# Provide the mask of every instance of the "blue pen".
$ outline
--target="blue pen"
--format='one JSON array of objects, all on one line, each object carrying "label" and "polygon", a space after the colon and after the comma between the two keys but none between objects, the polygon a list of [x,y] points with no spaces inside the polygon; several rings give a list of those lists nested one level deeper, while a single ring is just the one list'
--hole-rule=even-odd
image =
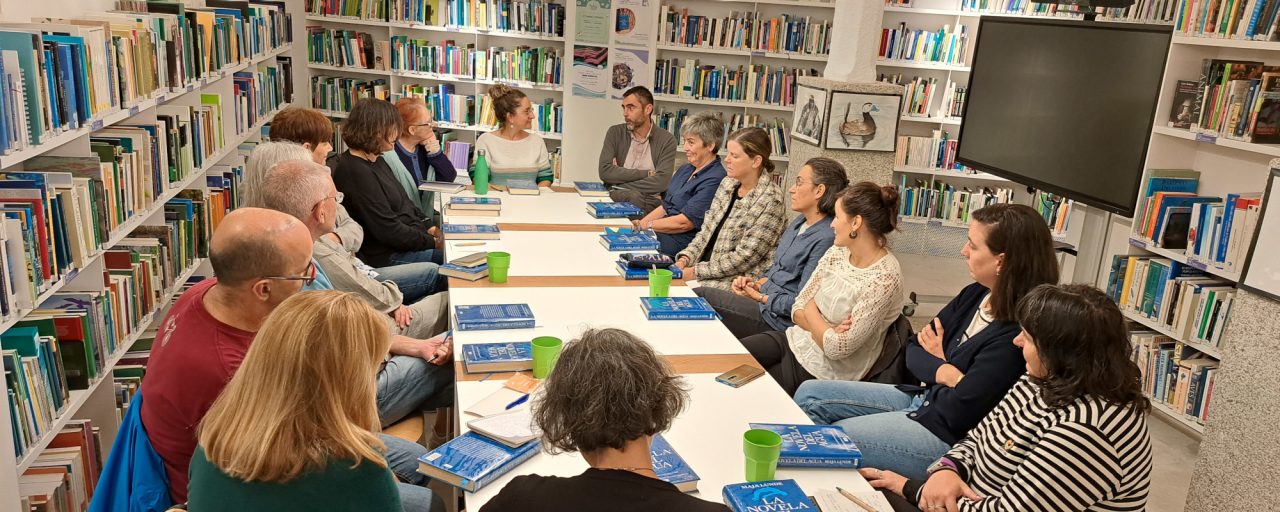
[{"label": "blue pen", "polygon": [[[444,335],[444,342],[449,343],[452,337],[452,329],[448,329]],[[429,364],[434,363],[438,358],[438,356],[433,356],[428,362]]]},{"label": "blue pen", "polygon": [[526,402],[529,398],[529,394],[524,394],[519,398],[515,400],[506,406],[504,410],[509,410],[518,406]]}]

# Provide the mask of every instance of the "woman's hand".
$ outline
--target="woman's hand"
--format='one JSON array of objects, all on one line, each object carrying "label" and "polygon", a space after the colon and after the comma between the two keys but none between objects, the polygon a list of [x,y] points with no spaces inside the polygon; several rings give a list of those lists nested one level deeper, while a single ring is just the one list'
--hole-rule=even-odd
[{"label": "woman's hand", "polygon": [[964,373],[954,366],[950,364],[941,364],[935,373],[935,382],[951,388],[955,388],[964,376]]},{"label": "woman's hand", "polygon": [[942,470],[932,474],[923,486],[918,506],[922,512],[940,512],[944,510],[948,512],[959,512],[958,500],[964,498],[974,501],[979,501],[983,499],[973,491],[954,471]]},{"label": "woman's hand", "polygon": [[748,298],[751,298],[748,292],[748,286],[752,281],[749,276],[739,276],[732,281],[731,289],[736,295]]},{"label": "woman's hand", "polygon": [[686,267],[682,267],[682,279],[688,281],[697,279],[696,269],[696,265],[690,264]]},{"label": "woman's hand", "polygon": [[413,319],[413,315],[412,310],[402,305],[395,310],[392,314],[397,326],[401,329],[406,328]]},{"label": "woman's hand", "polygon": [[878,490],[886,490],[899,496],[903,496],[903,491],[907,478],[891,471],[885,471],[873,468],[863,468],[859,470],[862,477],[864,477],[872,487]]},{"label": "woman's hand", "polygon": [[838,334],[842,334],[850,330],[852,326],[853,319],[852,314],[850,316],[837,325],[831,328]]},{"label": "woman's hand", "polygon": [[946,361],[946,358],[943,346],[944,332],[940,319],[936,318],[918,333],[917,339],[920,344],[928,353],[941,360]]}]

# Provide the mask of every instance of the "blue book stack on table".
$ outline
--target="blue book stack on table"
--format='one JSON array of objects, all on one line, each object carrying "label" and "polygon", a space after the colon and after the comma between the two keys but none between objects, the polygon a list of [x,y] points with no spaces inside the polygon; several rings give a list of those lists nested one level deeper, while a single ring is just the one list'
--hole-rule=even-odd
[{"label": "blue book stack on table", "polygon": [[587,212],[598,219],[627,218],[633,216],[638,216],[644,213],[640,208],[629,202],[589,202],[586,208]]},{"label": "blue book stack on table", "polygon": [[502,203],[501,198],[495,197],[454,196],[449,198],[447,206],[457,209],[496,210],[500,210]]},{"label": "blue book stack on table", "polygon": [[648,320],[718,320],[719,316],[708,302],[700,297],[640,297],[642,308]]},{"label": "blue book stack on table", "polygon": [[657,238],[645,232],[635,233],[615,233],[600,234],[600,243],[610,252],[626,251],[658,250],[659,245]]},{"label": "blue book stack on table", "polygon": [[817,511],[817,507],[794,480],[789,479],[725,485],[722,490],[722,497],[725,504],[735,512],[792,511],[806,510]]},{"label": "blue book stack on table", "polygon": [[424,455],[419,458],[419,472],[470,492],[477,491],[539,452],[540,442],[536,440],[527,443],[517,448],[512,448],[473,432],[467,432]]},{"label": "blue book stack on table", "polygon": [[442,225],[442,231],[447,240],[495,240],[500,238],[500,230],[497,225],[481,224],[458,224],[446,223]]},{"label": "blue book stack on table", "polygon": [[535,324],[533,312],[527,304],[493,304],[491,305],[460,305],[454,306],[457,329],[462,331],[479,330],[520,329],[533,328]]},{"label": "blue book stack on table", "polygon": [[861,452],[842,428],[833,426],[777,424],[749,423],[750,429],[760,429],[773,431],[781,436],[782,444],[778,467],[857,468],[861,466]]},{"label": "blue book stack on table", "polygon": [[531,342],[520,342],[471,344],[462,346],[463,363],[466,373],[482,373],[532,370]]},{"label": "blue book stack on table", "polygon": [[439,274],[448,277],[471,281],[475,281],[487,277],[489,273],[487,263],[482,263],[475,266],[467,266],[451,263],[447,263],[439,267]]},{"label": "blue book stack on table", "polygon": [[575,188],[580,196],[589,197],[608,197],[609,193],[605,185],[601,182],[575,181],[574,184]]},{"label": "blue book stack on table", "polygon": [[682,492],[695,492],[700,478],[697,474],[666,440],[661,434],[653,436],[650,449],[652,466],[657,477],[675,486]]},{"label": "blue book stack on table", "polygon": [[[619,274],[623,276],[625,280],[648,280],[649,269],[637,268],[631,268],[627,266],[626,262],[622,261],[617,262]],[[672,279],[681,279],[683,278],[681,269],[673,265],[665,269],[672,272]]]}]

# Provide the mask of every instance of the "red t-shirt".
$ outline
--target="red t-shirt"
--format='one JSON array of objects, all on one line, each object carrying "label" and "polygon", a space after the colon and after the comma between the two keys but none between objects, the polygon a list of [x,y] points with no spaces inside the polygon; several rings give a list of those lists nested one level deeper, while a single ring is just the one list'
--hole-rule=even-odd
[{"label": "red t-shirt", "polygon": [[152,349],[141,391],[145,398],[141,412],[141,419],[153,446],[164,461],[172,498],[178,503],[187,502],[188,468],[197,442],[196,427],[239,367],[255,334],[224,324],[213,317],[205,308],[203,298],[217,280],[211,278],[198,283],[179,298],[162,323]]}]

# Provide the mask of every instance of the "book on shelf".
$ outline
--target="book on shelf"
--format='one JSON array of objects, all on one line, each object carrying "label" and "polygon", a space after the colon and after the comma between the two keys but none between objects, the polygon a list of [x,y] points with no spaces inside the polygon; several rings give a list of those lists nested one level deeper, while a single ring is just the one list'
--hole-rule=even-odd
[{"label": "book on shelf", "polygon": [[450,263],[439,266],[439,274],[447,277],[461,279],[468,281],[476,281],[488,277],[489,271],[487,264],[482,264],[475,266],[463,266]]},{"label": "book on shelf", "polygon": [[799,76],[819,76],[817,69],[792,68],[762,64],[738,65],[723,65],[701,64],[698,59],[657,59],[653,93],[688,98],[778,106],[791,106],[794,102],[795,89]]},{"label": "book on shelf", "polygon": [[817,506],[813,502],[794,480],[787,479],[724,485],[722,492],[722,497],[725,504],[734,512],[754,512],[768,510],[817,510]]},{"label": "book on shelf", "polygon": [[579,195],[585,197],[609,197],[609,192],[605,185],[601,182],[579,181],[574,181],[574,188]]},{"label": "book on shelf", "polygon": [[419,471],[427,476],[471,492],[476,492],[533,456],[540,451],[540,442],[535,440],[527,443],[518,448],[513,448],[474,432],[468,432],[451,440],[419,458]]},{"label": "book on shelf", "polygon": [[1015,192],[1010,188],[975,186],[955,186],[936,179],[930,183],[902,174],[899,178],[899,188],[901,195],[899,214],[906,217],[940,221],[961,224],[968,223],[973,211],[992,204],[1013,202]]},{"label": "book on shelf", "polygon": [[[617,261],[617,269],[620,275],[626,280],[648,280],[649,269],[629,267],[625,261]],[[673,265],[665,269],[672,272],[672,279],[683,279],[683,273],[681,269]]]},{"label": "book on shelf", "polygon": [[564,36],[566,9],[563,4],[540,0],[519,1],[503,0],[445,0],[439,4],[443,16],[431,24],[476,29],[486,31],[513,32],[559,37]]},{"label": "book on shelf", "polygon": [[464,367],[467,373],[484,373],[495,372],[524,371],[532,369],[532,355],[530,342],[508,342],[504,343],[487,343],[463,345],[461,349]]},{"label": "book on shelf", "polygon": [[711,49],[726,49],[825,56],[830,53],[832,21],[817,19],[811,16],[800,16],[789,14],[767,17],[758,12],[744,11],[731,11],[729,15],[719,17],[691,14],[687,8],[678,8],[672,5],[664,5],[659,15],[660,22],[658,40],[660,44],[687,46]]},{"label": "book on shelf", "polygon": [[641,307],[648,320],[716,320],[720,317],[706,300],[700,297],[640,297]]},{"label": "book on shelf", "polygon": [[1144,392],[1152,401],[1168,406],[1174,413],[1183,415],[1198,423],[1204,423],[1208,418],[1215,378],[1219,366],[1218,362],[1167,336],[1148,331],[1137,331],[1130,334],[1133,360],[1140,370]]},{"label": "book on shelf", "polygon": [[651,462],[655,475],[660,479],[675,486],[679,490],[686,493],[698,491],[697,486],[700,478],[696,472],[671,445],[662,434],[657,434],[652,437],[652,441],[650,446]]},{"label": "book on shelf", "polygon": [[500,230],[497,225],[489,224],[464,224],[444,223],[441,228],[442,232],[447,239],[454,240],[496,240],[500,238]]},{"label": "book on shelf", "polygon": [[1107,291],[1123,311],[1142,318],[1177,336],[1179,340],[1196,342],[1211,347],[1219,347],[1235,298],[1235,287],[1229,282],[1209,276],[1199,270],[1182,263],[1163,258],[1115,255],[1112,262]]},{"label": "book on shelf", "polygon": [[932,130],[932,137],[926,137],[899,135],[894,157],[894,165],[900,167],[908,167],[920,169],[953,170],[963,172],[964,167],[955,161],[959,140],[944,130]]},{"label": "book on shelf", "polygon": [[353,30],[342,30],[316,26],[307,26],[308,39],[307,56],[309,63],[348,68],[369,69],[378,69],[374,57],[375,41],[370,33]]},{"label": "book on shelf", "polygon": [[631,233],[607,233],[599,235],[599,241],[609,252],[628,251],[656,251],[659,246],[659,242],[655,236],[646,232],[633,232]]},{"label": "book on shelf", "polygon": [[1039,16],[1058,16],[1071,13],[1071,9],[1061,8],[1056,4],[1038,3],[1025,0],[961,0],[960,7],[961,11],[993,15],[1004,14],[1015,14]]},{"label": "book on shelf", "polygon": [[891,60],[938,63],[963,66],[967,58],[968,30],[964,24],[957,24],[954,29],[948,24],[933,32],[926,30],[910,29],[905,22],[901,22],[894,28],[884,28],[881,35],[878,55],[880,59]]},{"label": "book on shelf", "polygon": [[1065,236],[1070,226],[1070,219],[1075,206],[1074,201],[1058,195],[1042,191],[1036,191],[1032,196],[1032,205],[1043,218],[1053,234],[1057,236]]},{"label": "book on shelf", "polygon": [[335,0],[306,0],[304,8],[307,14],[326,16],[353,18],[378,21],[386,21],[388,17],[388,1]]},{"label": "book on shelf", "polygon": [[386,79],[369,79],[323,75],[313,75],[311,79],[312,107],[320,110],[343,113],[349,112],[357,101],[364,98],[390,99],[390,89]]},{"label": "book on shelf", "polygon": [[1176,84],[1174,95],[1171,102],[1171,107],[1167,123],[1169,127],[1181,129],[1189,129],[1193,123],[1194,108],[1198,86],[1196,81],[1179,80]]},{"label": "book on shelf", "polygon": [[[1270,66],[1261,62],[1218,59],[1203,59],[1200,73],[1190,110],[1191,123],[1188,129],[1194,133],[1220,138],[1257,143],[1280,143],[1280,91],[1280,66]],[[1181,112],[1185,94],[1177,93],[1180,103],[1171,106]],[[1192,86],[1179,83],[1179,90]]]},{"label": "book on shelf", "polygon": [[89,420],[72,420],[53,437],[48,447],[35,456],[30,465],[18,478],[18,499],[34,510],[87,510],[94,493],[94,487],[101,472],[103,460],[99,429]]},{"label": "book on shelf", "polygon": [[458,330],[462,331],[477,330],[526,329],[535,327],[535,319],[532,309],[526,304],[489,304],[487,305],[454,305],[454,315]]},{"label": "book on shelf", "polygon": [[838,426],[750,423],[748,428],[768,430],[780,435],[782,439],[781,453],[778,462],[778,467],[788,467],[857,468],[861,466],[862,454],[850,437]]},{"label": "book on shelf", "polygon": [[645,213],[640,208],[629,202],[588,202],[586,206],[586,211],[593,217],[598,219],[627,218],[633,216],[642,215]]},{"label": "book on shelf", "polygon": [[515,195],[540,195],[541,191],[537,183],[530,179],[511,179],[506,182],[505,187],[508,194]]},{"label": "book on shelf", "polygon": [[936,77],[924,77],[916,76],[908,81],[903,74],[882,74],[878,76],[878,81],[904,86],[902,109],[902,115],[908,117],[935,117],[953,119],[959,118],[963,113],[968,87],[961,87],[958,83],[948,79],[943,87]]},{"label": "book on shelf", "polygon": [[1175,32],[1189,35],[1216,38],[1265,41],[1276,41],[1280,39],[1276,32],[1278,19],[1277,12],[1280,8],[1280,3],[1275,0],[1229,1],[1181,0],[1173,3],[1176,7],[1175,14],[1166,18],[1173,21]]}]

